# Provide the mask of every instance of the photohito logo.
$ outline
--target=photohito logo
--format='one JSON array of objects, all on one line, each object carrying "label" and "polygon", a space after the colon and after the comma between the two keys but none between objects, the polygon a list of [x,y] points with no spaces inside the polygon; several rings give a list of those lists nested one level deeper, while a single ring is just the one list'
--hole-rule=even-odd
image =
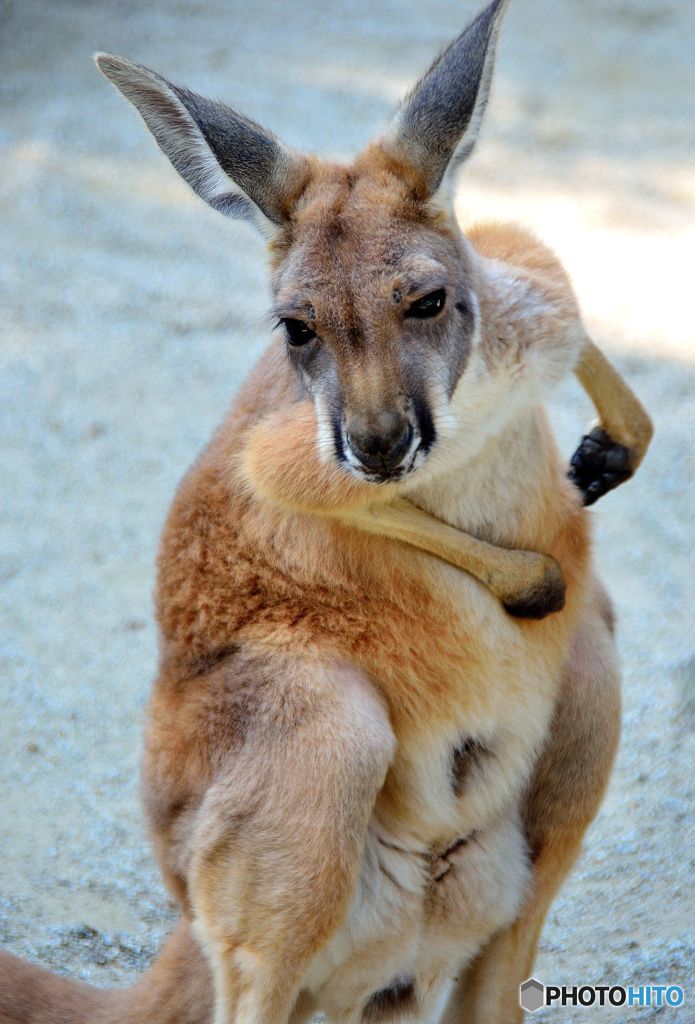
[{"label": "photohito logo", "polygon": [[563,986],[545,985],[536,978],[531,978],[520,984],[519,1001],[522,1008],[530,1012],[535,1012],[543,1007],[562,1006],[589,1006],[672,1007],[680,1007],[684,1001],[683,987],[676,985],[597,985]]}]

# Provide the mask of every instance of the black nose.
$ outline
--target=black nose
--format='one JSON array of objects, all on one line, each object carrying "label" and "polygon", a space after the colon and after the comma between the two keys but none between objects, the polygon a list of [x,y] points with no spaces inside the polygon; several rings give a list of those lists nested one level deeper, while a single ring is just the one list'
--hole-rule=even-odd
[{"label": "black nose", "polygon": [[404,418],[395,414],[380,416],[377,424],[355,422],[351,423],[347,432],[347,437],[352,453],[367,469],[378,472],[390,472],[398,466],[411,444],[414,429]]}]

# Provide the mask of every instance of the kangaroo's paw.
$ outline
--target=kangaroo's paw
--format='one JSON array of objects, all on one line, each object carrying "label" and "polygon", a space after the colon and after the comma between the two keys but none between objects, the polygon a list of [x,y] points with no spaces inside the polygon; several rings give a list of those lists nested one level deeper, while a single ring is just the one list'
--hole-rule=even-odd
[{"label": "kangaroo's paw", "polygon": [[511,615],[519,618],[542,619],[548,615],[562,610],[565,604],[566,588],[565,581],[559,565],[553,558],[539,554],[519,551],[518,556],[530,556],[529,561],[533,560],[533,575],[529,575],[527,580],[520,578],[515,582],[513,589],[498,593],[505,609]]},{"label": "kangaroo's paw", "polygon": [[583,437],[579,446],[570,460],[569,478],[582,492],[584,505],[588,506],[632,476],[630,465],[630,452],[628,448],[616,441],[600,427],[596,427],[587,435]]}]

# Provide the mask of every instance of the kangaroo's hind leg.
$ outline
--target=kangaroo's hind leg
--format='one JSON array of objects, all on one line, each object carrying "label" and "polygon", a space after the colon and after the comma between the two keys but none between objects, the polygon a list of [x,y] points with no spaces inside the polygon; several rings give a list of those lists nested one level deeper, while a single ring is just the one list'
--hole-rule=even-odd
[{"label": "kangaroo's hind leg", "polygon": [[579,853],[583,835],[600,806],[614,758],[620,729],[620,681],[609,599],[597,586],[596,594],[576,634],[559,701],[547,743],[532,780],[525,809],[525,827],[534,862],[532,886],[521,915],[511,927],[497,934],[475,959],[456,984],[444,1016],[445,1024],[513,1024],[524,1019],[519,1003],[519,985],[531,975],[539,938],[549,906]]},{"label": "kangaroo's hind leg", "polygon": [[190,902],[196,931],[212,965],[216,997],[215,1024],[285,1024],[293,1013],[309,963],[342,921],[355,885],[369,819],[392,756],[393,737],[385,710],[369,684],[350,666],[273,657],[272,664],[259,664],[254,707],[241,748],[221,758],[219,769],[199,812],[189,873]]}]

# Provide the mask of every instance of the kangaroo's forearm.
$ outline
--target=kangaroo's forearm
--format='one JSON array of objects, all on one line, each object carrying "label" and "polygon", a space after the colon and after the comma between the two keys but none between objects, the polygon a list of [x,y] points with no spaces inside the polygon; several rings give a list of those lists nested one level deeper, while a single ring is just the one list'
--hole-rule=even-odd
[{"label": "kangaroo's forearm", "polygon": [[652,420],[630,387],[597,346],[587,337],[582,353],[575,369],[577,378],[591,399],[599,416],[601,428],[614,440],[629,450],[629,471],[634,472],[643,460],[653,434]]},{"label": "kangaroo's forearm", "polygon": [[565,585],[560,567],[552,557],[536,552],[503,548],[480,540],[447,524],[403,498],[387,503],[343,513],[337,517],[342,521],[372,534],[390,537],[427,552],[470,574],[485,585],[511,613],[521,617],[540,618],[564,607]]}]

